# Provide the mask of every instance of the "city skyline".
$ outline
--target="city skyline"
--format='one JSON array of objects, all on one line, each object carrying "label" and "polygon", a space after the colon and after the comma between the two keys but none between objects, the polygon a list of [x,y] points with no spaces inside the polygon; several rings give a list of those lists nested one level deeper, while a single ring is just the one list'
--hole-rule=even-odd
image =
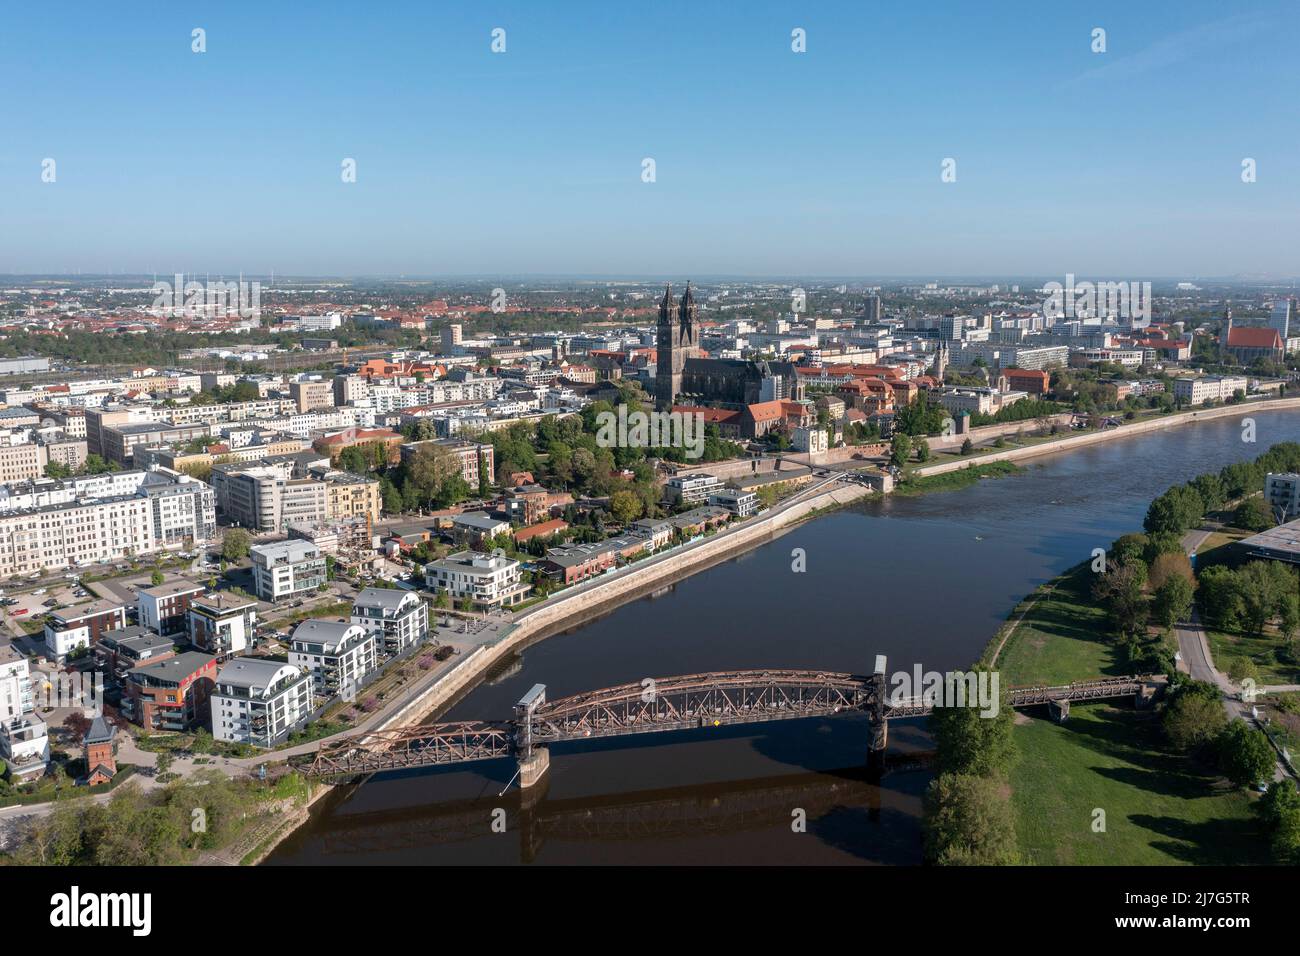
[{"label": "city skyline", "polygon": [[[242,4],[198,13],[166,10],[130,26],[109,11],[82,10],[75,21],[14,11],[0,74],[18,92],[0,172],[8,228],[0,239],[0,274],[233,273],[327,276],[871,276],[930,277],[1078,274],[1105,278],[1295,276],[1297,135],[1287,126],[1286,50],[1297,32],[1281,3],[1261,3],[1227,16],[1210,3],[1062,11],[1019,5],[997,15],[961,9],[864,13],[846,4],[809,13],[762,4],[740,23],[722,8],[668,7],[652,16],[580,5],[563,17],[508,4],[482,11],[428,11],[411,4],[366,21],[335,5],[313,20]],[[51,76],[39,60],[52,48],[80,66]],[[356,182],[342,182],[341,163],[355,159]],[[1255,160],[1256,182],[1242,182],[1243,160]],[[956,181],[942,182],[945,159],[955,159]],[[795,29],[805,31],[806,53],[792,50]],[[491,52],[496,28],[505,29],[503,53]],[[1093,53],[1097,28],[1105,30],[1106,52]],[[655,160],[655,181],[642,181],[646,158]],[[42,181],[45,159],[54,159],[55,181]],[[192,52],[195,28],[203,29],[204,53]]]}]

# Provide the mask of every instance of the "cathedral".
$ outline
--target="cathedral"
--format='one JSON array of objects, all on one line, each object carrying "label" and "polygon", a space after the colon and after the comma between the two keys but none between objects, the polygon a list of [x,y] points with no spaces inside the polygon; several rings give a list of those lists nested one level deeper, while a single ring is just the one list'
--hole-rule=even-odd
[{"label": "cathedral", "polygon": [[682,390],[682,378],[686,360],[697,355],[698,331],[698,312],[689,281],[679,304],[674,303],[670,283],[660,304],[657,331],[657,345],[655,395],[656,407],[663,411],[670,411],[675,398]]}]

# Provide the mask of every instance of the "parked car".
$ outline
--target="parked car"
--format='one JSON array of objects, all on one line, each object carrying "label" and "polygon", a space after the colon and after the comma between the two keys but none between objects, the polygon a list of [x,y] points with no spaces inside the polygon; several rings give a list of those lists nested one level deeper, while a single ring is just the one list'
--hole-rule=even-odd
[{"label": "parked car", "polygon": [[39,588],[32,592],[33,596],[39,596],[47,593],[47,588]]}]

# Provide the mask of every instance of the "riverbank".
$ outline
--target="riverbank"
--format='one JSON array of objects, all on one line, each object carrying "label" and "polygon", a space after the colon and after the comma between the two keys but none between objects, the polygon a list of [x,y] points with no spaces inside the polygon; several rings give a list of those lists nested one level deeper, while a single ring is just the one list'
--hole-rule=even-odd
[{"label": "riverbank", "polygon": [[970,458],[917,467],[910,473],[915,477],[933,476],[999,461],[1013,462],[1049,454],[1076,449],[1121,438],[1134,437],[1190,423],[1215,420],[1226,417],[1248,417],[1251,413],[1277,410],[1300,409],[1300,397],[1247,402],[1209,409],[1180,412],[1083,434],[1067,435],[1053,441],[981,454],[973,454]]}]

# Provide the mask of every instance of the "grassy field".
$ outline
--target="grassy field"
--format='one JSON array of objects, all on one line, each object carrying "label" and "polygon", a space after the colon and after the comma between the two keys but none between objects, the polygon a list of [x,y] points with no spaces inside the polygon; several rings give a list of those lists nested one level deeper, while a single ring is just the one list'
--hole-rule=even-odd
[{"label": "grassy field", "polygon": [[[1208,775],[1189,758],[1164,752],[1155,715],[1101,702],[1073,707],[1068,721],[1058,726],[1038,712],[1015,727],[1013,735],[1019,754],[1010,776],[1019,844],[1027,862],[1038,865],[1089,865],[1260,864],[1269,862],[1267,846],[1250,809],[1252,796]],[[1106,832],[1092,832],[1094,809],[1105,810]]]},{"label": "grassy field", "polygon": [[1106,675],[1118,675],[1124,672],[1120,654],[1109,644],[1097,638],[1104,628],[1105,614],[1091,600],[1090,591],[1094,577],[1088,565],[1083,564],[1040,590],[1038,599],[1019,624],[1002,650],[998,665],[1003,683],[1011,686],[1041,683],[1057,684]]},{"label": "grassy field", "polygon": [[1207,634],[1215,664],[1221,670],[1229,670],[1232,657],[1245,657],[1251,660],[1257,669],[1256,681],[1262,685],[1284,685],[1300,683],[1300,669],[1296,665],[1279,660],[1279,653],[1284,652],[1286,645],[1274,627],[1269,626],[1263,636],[1258,636],[1207,629]]}]

